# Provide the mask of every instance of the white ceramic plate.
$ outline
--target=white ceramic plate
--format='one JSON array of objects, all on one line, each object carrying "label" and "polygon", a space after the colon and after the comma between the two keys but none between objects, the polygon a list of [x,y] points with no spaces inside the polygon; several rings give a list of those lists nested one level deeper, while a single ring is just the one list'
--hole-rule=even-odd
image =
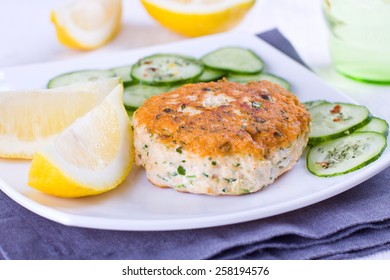
[{"label": "white ceramic plate", "polygon": [[[113,191],[93,197],[74,199],[62,199],[43,194],[27,186],[27,178],[30,162],[19,160],[0,160],[0,189],[15,201],[39,215],[66,225],[104,229],[129,230],[166,230],[189,229],[224,225],[253,220],[283,213],[309,205],[328,198],[347,190],[375,175],[390,164],[390,151],[388,148],[379,160],[360,170],[346,175],[332,178],[318,178],[307,172],[304,156],[291,171],[277,179],[275,183],[257,193],[243,196],[219,197],[179,193],[171,189],[160,189],[151,185],[146,179],[143,169],[135,168],[124,183]],[[0,88],[12,89],[45,87],[47,81],[55,75],[80,69],[107,68],[133,63],[144,56],[156,53],[180,53],[197,57],[223,46],[236,45],[252,49],[265,60],[267,71],[283,77],[291,82],[293,90],[301,101],[324,99],[331,101],[340,101],[353,102],[345,96],[326,85],[317,77],[308,70],[262,41],[251,35],[223,34],[181,42],[97,57],[87,57],[80,59],[10,68],[4,70],[4,79],[0,81]]]}]

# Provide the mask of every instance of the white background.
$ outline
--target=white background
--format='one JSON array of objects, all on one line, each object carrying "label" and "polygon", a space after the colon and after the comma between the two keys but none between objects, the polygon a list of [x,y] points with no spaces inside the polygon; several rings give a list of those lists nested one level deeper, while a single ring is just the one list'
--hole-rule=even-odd
[{"label": "white background", "polygon": [[[1,69],[19,65],[66,59],[82,56],[97,56],[102,53],[109,53],[152,45],[182,40],[187,38],[175,34],[161,27],[148,16],[138,0],[123,0],[123,23],[121,32],[116,39],[109,44],[95,51],[86,52],[71,50],[59,44],[56,37],[54,28],[50,21],[49,15],[51,10],[57,7],[68,0],[0,0],[0,81],[3,77]],[[335,73],[331,67],[328,45],[328,34],[321,8],[321,0],[257,0],[254,7],[241,24],[233,30],[237,32],[258,33],[276,27],[289,39],[307,64],[321,77],[331,85],[355,99],[359,102],[373,108],[383,117],[390,121],[390,111],[387,104],[390,104],[390,87],[369,85],[349,80]],[[372,257],[390,259],[390,253],[381,253]]]}]

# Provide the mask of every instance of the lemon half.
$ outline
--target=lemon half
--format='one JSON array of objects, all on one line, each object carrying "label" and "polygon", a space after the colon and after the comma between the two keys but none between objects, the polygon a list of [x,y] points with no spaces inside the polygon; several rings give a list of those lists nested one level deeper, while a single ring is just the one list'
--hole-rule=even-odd
[{"label": "lemon half", "polygon": [[60,7],[51,13],[51,19],[56,28],[58,40],[66,46],[77,49],[88,50],[97,48],[109,42],[116,36],[120,29],[121,23],[122,4],[120,0],[79,0]]},{"label": "lemon half", "polygon": [[244,17],[254,4],[256,0],[141,0],[148,13],[162,25],[171,30],[180,34],[191,37],[201,36],[226,31],[237,25]]},{"label": "lemon half", "polygon": [[112,91],[99,105],[85,115],[76,120],[72,125],[68,127],[49,145],[35,154],[30,167],[28,185],[45,193],[62,197],[78,197],[98,194],[113,189],[123,181],[129,173],[133,165],[134,157],[133,138],[130,122],[122,102],[123,86],[118,84]]},{"label": "lemon half", "polygon": [[112,78],[104,80],[100,80],[72,86],[50,89],[26,90],[3,92],[0,93],[0,157],[9,158],[19,158],[30,159],[35,152],[44,147],[54,140],[57,135],[78,118],[91,110],[99,104],[120,82],[120,78]]}]

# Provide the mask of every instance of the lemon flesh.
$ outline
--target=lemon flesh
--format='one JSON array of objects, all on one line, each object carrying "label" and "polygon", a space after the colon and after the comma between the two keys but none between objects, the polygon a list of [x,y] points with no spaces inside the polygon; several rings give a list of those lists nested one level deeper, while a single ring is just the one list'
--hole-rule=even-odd
[{"label": "lemon flesh", "polygon": [[141,0],[148,13],[163,26],[175,32],[186,36],[193,37],[217,33],[226,31],[237,25],[244,17],[256,1],[254,0],[173,0]]},{"label": "lemon flesh", "polygon": [[33,154],[38,150],[44,147],[54,140],[56,136],[79,117],[90,111],[100,103],[120,82],[120,78],[111,78],[104,80],[100,80],[72,86],[50,89],[27,90],[3,92],[0,93],[0,157],[9,158],[14,158],[31,159]]},{"label": "lemon flesh", "polygon": [[64,45],[68,47],[83,50],[89,50],[97,48],[111,41],[118,33],[120,29],[121,23],[122,5],[121,0],[78,0],[78,1],[70,3],[51,12],[51,20],[55,26],[58,40]]},{"label": "lemon flesh", "polygon": [[133,165],[134,159],[133,137],[130,122],[122,102],[123,86],[119,84],[99,105],[82,117],[78,119],[61,133],[54,142],[35,154],[30,167],[28,185],[47,194],[63,197],[79,197],[99,194],[117,187],[128,175]]}]

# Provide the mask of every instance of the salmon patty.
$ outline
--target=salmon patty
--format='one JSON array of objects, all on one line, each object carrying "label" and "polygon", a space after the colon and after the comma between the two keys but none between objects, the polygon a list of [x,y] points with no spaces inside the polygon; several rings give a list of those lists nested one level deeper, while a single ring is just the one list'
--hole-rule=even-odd
[{"label": "salmon patty", "polygon": [[149,182],[160,187],[170,187],[182,192],[217,195],[236,195],[256,192],[273,182],[279,176],[293,167],[300,157],[307,143],[310,126],[310,115],[293,94],[277,85],[267,81],[252,82],[245,85],[224,81],[185,85],[171,92],[149,98],[136,112],[133,117],[136,164],[144,166]]}]

